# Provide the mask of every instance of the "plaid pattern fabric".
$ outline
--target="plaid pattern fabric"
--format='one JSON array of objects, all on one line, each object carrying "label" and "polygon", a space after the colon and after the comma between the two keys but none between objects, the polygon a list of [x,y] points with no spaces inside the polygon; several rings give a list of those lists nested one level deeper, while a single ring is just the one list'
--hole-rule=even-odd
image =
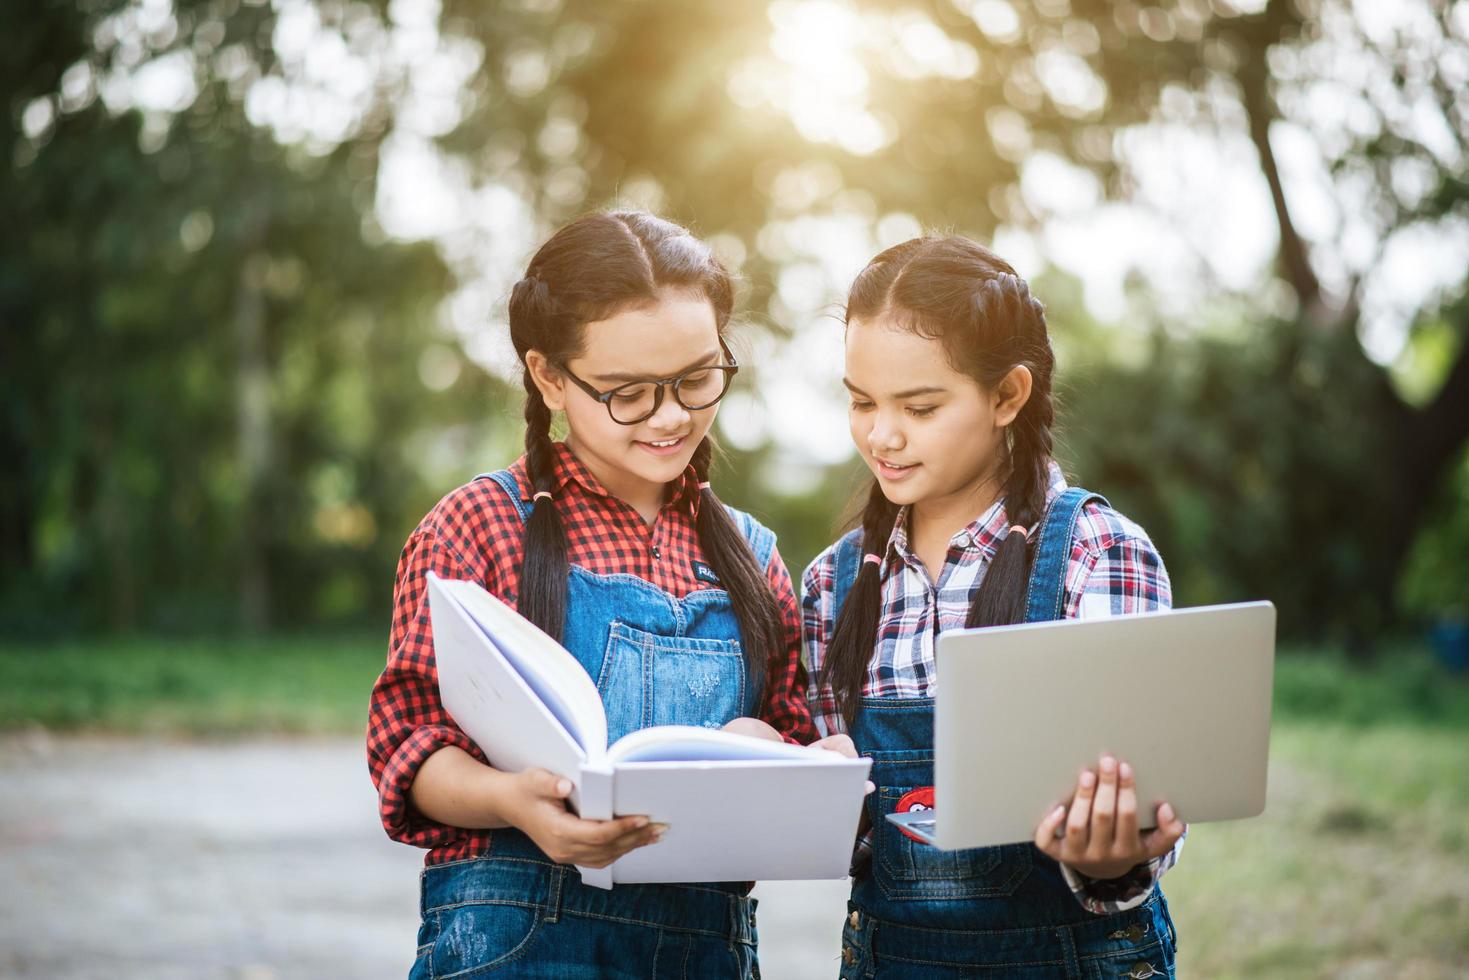
[{"label": "plaid pattern fabric", "polygon": [[[908,508],[901,511],[882,557],[881,606],[876,652],[869,666],[863,694],[868,697],[932,697],[935,693],[935,647],[940,631],[963,627],[970,604],[988,565],[1012,525],[1001,500],[951,538],[938,588],[908,543]],[[1171,608],[1172,595],[1166,568],[1144,529],[1117,512],[1094,502],[1084,508],[1075,529],[1065,585],[1066,618],[1090,618]],[[834,586],[837,559],[834,545],[819,555],[806,570],[803,579],[804,651],[810,678],[819,679],[825,650],[835,625]],[[1102,915],[1142,904],[1155,882],[1176,862],[1183,840],[1171,852],[1114,881],[1094,882],[1063,866],[1069,884],[1085,908]],[[846,730],[831,689],[813,680],[809,687],[813,720],[820,736]],[[1047,502],[1068,487],[1058,465],[1051,463]],[[871,852],[871,832],[858,842],[859,860]]]},{"label": "plaid pattern fabric", "polygon": [[[438,749],[453,744],[484,760],[467,736],[454,725],[439,700],[426,581],[429,569],[443,577],[472,580],[513,606],[518,593],[523,526],[514,504],[492,480],[475,480],[448,493],[421,522],[404,546],[397,569],[387,666],[375,684],[370,704],[367,737],[369,769],[379,793],[380,817],[390,838],[429,849],[426,865],[468,858],[483,852],[490,832],[465,830],[430,821],[411,806],[407,793],[422,763]],[[651,529],[631,506],[607,492],[563,443],[556,444],[555,503],[565,525],[570,562],[598,574],[631,574],[679,598],[712,585],[696,577],[695,562],[704,562],[695,524],[700,499],[693,467],[685,473]],[[767,575],[784,617],[786,656],[768,672],[761,716],[790,741],[805,744],[816,738],[807,705],[806,678],[800,655],[801,617],[791,577],[777,551],[772,554]],[[510,467],[525,500],[533,495],[522,458]]]}]

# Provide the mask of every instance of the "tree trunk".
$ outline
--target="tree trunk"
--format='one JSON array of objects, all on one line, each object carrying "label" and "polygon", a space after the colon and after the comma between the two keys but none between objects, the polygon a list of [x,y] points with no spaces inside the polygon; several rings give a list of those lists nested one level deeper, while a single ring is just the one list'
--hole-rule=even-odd
[{"label": "tree trunk", "polygon": [[263,288],[268,257],[254,248],[247,252],[241,266],[234,316],[236,348],[237,453],[239,473],[243,486],[240,528],[241,559],[239,600],[242,625],[253,631],[264,630],[270,623],[270,581],[266,546],[265,481],[272,455],[270,382],[265,343],[265,307]]}]

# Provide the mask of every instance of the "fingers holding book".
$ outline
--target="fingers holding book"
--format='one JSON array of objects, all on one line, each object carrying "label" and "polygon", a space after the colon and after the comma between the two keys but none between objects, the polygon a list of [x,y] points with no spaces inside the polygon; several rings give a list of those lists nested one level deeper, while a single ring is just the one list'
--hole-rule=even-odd
[{"label": "fingers holding book", "polygon": [[511,809],[512,823],[530,837],[553,862],[599,868],[605,867],[633,849],[657,842],[667,829],[667,824],[653,823],[644,815],[625,816],[609,820],[584,820],[569,810],[566,801],[572,790],[571,781],[542,769],[529,769],[515,775],[517,801]]}]

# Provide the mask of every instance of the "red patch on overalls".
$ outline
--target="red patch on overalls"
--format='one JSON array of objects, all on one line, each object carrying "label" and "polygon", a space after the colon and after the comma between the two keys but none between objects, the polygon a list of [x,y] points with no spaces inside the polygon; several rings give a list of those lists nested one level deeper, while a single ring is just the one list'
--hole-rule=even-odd
[{"label": "red patch on overalls", "polygon": [[[899,800],[893,812],[901,813],[934,809],[934,786],[916,788],[903,795]],[[899,826],[900,832],[919,843],[927,843],[920,838],[906,829]]]}]

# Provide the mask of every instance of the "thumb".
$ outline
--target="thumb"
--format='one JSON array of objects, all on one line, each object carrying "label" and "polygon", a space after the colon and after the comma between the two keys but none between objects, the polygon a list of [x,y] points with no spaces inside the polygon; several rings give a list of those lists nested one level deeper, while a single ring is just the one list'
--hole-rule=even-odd
[{"label": "thumb", "polygon": [[570,780],[543,769],[530,769],[526,774],[532,791],[537,795],[554,799],[564,799],[569,796],[573,788]]}]

